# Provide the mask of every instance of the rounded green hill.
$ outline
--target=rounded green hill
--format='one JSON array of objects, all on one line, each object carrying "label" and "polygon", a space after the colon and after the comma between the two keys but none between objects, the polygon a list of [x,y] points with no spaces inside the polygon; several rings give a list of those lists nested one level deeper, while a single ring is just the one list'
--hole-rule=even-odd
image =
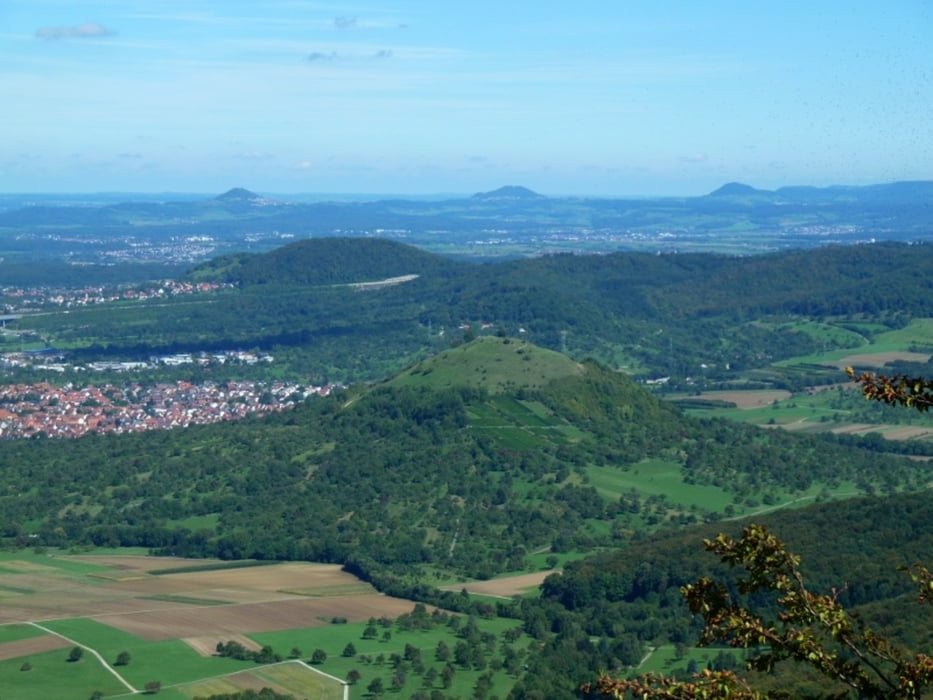
[{"label": "rounded green hill", "polygon": [[583,374],[585,367],[560,353],[542,348],[521,339],[481,336],[472,341],[450,349],[421,362],[398,374],[386,383],[391,386],[426,386],[438,388],[461,386],[481,388],[493,394],[514,390],[521,387],[530,388],[540,387],[555,379]]}]

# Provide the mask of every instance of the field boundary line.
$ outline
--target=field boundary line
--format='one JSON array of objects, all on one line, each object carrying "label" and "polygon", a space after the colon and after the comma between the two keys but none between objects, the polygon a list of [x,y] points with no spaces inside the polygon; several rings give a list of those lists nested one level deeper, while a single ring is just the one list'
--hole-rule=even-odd
[{"label": "field boundary line", "polygon": [[327,677],[341,684],[343,688],[343,700],[349,700],[349,683],[343,679],[337,677],[323,671],[299,659],[291,660],[281,662],[282,664],[289,663],[296,663],[301,665],[320,675]]},{"label": "field boundary line", "polygon": [[28,624],[55,636],[65,640],[69,643],[86,650],[95,656],[102,666],[121,682],[125,687],[135,694],[141,693],[138,689],[134,687],[112,667],[106,661],[99,652],[93,648],[80,643],[66,636],[56,632],[36,622],[28,622]]}]

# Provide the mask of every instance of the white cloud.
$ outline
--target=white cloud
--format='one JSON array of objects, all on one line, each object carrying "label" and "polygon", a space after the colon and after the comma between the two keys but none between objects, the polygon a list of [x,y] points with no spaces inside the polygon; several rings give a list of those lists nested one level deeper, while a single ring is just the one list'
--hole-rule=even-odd
[{"label": "white cloud", "polygon": [[36,37],[42,39],[88,38],[102,37],[111,35],[112,32],[100,24],[94,23],[84,23],[79,25],[68,27],[42,27],[36,31]]}]

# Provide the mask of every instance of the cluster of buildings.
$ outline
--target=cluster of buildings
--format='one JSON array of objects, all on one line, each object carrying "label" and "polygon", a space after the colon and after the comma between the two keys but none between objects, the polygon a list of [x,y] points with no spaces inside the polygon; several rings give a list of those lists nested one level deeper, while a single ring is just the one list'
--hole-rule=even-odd
[{"label": "cluster of buildings", "polygon": [[119,288],[115,287],[91,286],[76,288],[37,287],[32,288],[18,287],[8,287],[0,290],[1,305],[0,310],[4,313],[20,313],[34,311],[51,306],[70,308],[120,301],[157,299],[183,295],[212,292],[233,287],[231,283],[203,282],[191,282],[172,280],[163,280],[146,286]]},{"label": "cluster of buildings", "polygon": [[147,386],[132,384],[120,387],[112,385],[77,387],[70,385],[59,387],[47,383],[0,385],[0,440],[41,436],[73,438],[89,433],[124,433],[158,429],[167,429],[239,419],[243,417],[287,410],[311,396],[325,396],[335,389],[334,385],[310,386],[284,382],[266,382],[245,381],[195,384],[181,381]]},{"label": "cluster of buildings", "polygon": [[274,362],[274,357],[268,353],[255,353],[250,351],[230,350],[213,352],[181,353],[149,357],[149,361],[98,361],[83,363],[65,362],[66,353],[49,348],[41,351],[23,352],[13,352],[0,354],[0,370],[7,368],[29,368],[61,374],[68,372],[128,372],[138,370],[152,369],[160,366],[173,367],[192,364],[202,366],[230,364],[253,365],[261,362],[268,364]]}]

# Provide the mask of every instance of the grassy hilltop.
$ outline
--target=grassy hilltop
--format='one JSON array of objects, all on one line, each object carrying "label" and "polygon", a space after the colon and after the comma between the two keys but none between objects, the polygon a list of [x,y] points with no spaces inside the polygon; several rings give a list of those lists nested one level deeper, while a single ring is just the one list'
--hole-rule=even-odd
[{"label": "grassy hilltop", "polygon": [[394,376],[386,382],[386,386],[439,387],[469,387],[483,390],[491,394],[498,394],[523,388],[540,388],[555,379],[583,375],[583,365],[560,353],[536,346],[529,342],[503,337],[481,337],[420,362]]}]

